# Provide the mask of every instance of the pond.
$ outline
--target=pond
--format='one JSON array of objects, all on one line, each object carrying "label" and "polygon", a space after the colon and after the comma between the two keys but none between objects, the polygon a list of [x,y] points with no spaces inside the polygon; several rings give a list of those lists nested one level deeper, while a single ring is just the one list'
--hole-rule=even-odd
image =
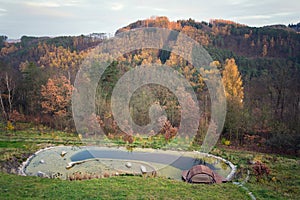
[{"label": "pond", "polygon": [[94,147],[92,146],[85,147],[65,146],[58,146],[40,150],[33,155],[21,166],[20,173],[24,175],[66,179],[72,180],[75,179],[85,179],[105,177],[127,174],[153,176],[160,176],[177,180],[181,180],[181,172],[190,168],[195,165],[202,164],[206,165],[216,172],[229,180],[231,179],[235,171],[234,165],[222,158],[213,155],[195,151],[193,152],[147,149],[141,149],[137,148],[132,151],[129,151],[124,148]]}]

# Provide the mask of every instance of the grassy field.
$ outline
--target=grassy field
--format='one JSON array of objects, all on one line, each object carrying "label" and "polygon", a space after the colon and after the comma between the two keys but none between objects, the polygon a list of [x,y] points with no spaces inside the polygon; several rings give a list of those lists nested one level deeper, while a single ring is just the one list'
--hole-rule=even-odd
[{"label": "grassy field", "polygon": [[0,189],[1,197],[4,197],[8,199],[24,199],[28,198],[33,199],[39,199],[43,198],[52,199],[249,199],[244,191],[230,183],[221,185],[190,185],[175,181],[159,178],[147,178],[130,176],[124,177],[115,177],[82,181],[68,181],[45,179],[34,177],[24,177],[13,175],[1,174],[0,185]]},{"label": "grassy field", "polygon": [[[66,145],[80,145],[81,143],[79,139],[76,135],[52,130],[45,127],[28,125],[24,124],[21,130],[7,131],[3,129],[0,134],[0,199],[42,199],[40,198],[52,199],[159,199],[250,199],[248,192],[242,188],[237,186],[230,182],[225,184],[215,185],[192,185],[177,181],[160,178],[147,178],[135,176],[124,176],[81,181],[68,181],[56,179],[47,179],[36,177],[24,177],[13,174],[17,172],[18,166],[31,154],[41,148],[51,145],[63,144]],[[250,177],[247,183],[244,184],[254,195],[258,199],[297,199],[300,195],[300,162],[299,158],[276,155],[216,148],[212,153],[223,157],[229,160],[238,166],[238,172],[234,181],[242,182],[246,177],[248,169],[250,173]],[[270,170],[270,174],[267,176],[256,177],[252,169],[251,161],[259,161],[267,166]]]}]

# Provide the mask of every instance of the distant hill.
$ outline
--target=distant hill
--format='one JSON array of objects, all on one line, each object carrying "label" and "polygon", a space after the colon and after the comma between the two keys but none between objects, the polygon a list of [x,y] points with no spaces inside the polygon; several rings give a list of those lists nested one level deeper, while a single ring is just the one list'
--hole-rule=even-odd
[{"label": "distant hill", "polygon": [[195,39],[203,45],[206,46],[229,50],[234,52],[238,55],[249,57],[257,57],[292,58],[300,58],[300,35],[295,31],[299,31],[300,24],[287,26],[283,25],[273,25],[262,27],[251,27],[231,21],[218,19],[207,22],[198,22],[192,19],[184,20],[179,20],[175,22],[169,21],[168,17],[157,17],[143,20],[139,20],[124,27],[116,31],[116,34],[136,28],[147,27],[160,27],[180,31]]},{"label": "distant hill", "polygon": [[[255,76],[261,72],[266,66],[271,66],[275,59],[280,63],[289,61],[300,65],[300,34],[296,32],[300,26],[300,22],[296,25],[273,25],[262,27],[250,27],[246,25],[227,20],[219,19],[210,20],[210,22],[199,22],[192,19],[171,21],[167,17],[163,16],[136,21],[117,30],[116,34],[136,28],[149,27],[160,27],[179,31],[186,34],[197,41],[205,47],[214,60],[219,60],[222,64],[226,58],[233,57],[240,67],[241,72],[245,75]],[[49,37],[39,37],[23,36],[20,41],[8,42],[6,36],[0,36],[0,62],[8,63],[17,70],[22,62],[26,62],[43,63],[40,58],[46,59],[51,59],[51,52],[59,51],[56,55],[61,53],[60,48],[66,49],[65,52],[72,52],[76,51],[77,54],[82,54],[108,38],[106,33],[93,33],[88,35],[72,36],[63,36],[51,38]],[[165,57],[162,61],[166,61],[169,57]],[[42,64],[47,67],[46,63]]]}]

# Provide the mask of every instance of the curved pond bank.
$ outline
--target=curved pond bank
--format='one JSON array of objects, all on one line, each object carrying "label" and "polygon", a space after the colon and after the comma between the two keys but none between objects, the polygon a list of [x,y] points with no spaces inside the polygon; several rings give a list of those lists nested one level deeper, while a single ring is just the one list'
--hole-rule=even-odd
[{"label": "curved pond bank", "polygon": [[181,172],[190,168],[195,165],[202,164],[206,165],[216,172],[229,180],[231,180],[236,170],[235,166],[230,162],[222,158],[213,155],[195,151],[191,152],[148,149],[141,149],[137,148],[130,152],[123,148],[96,147],[92,146],[85,147],[57,146],[40,150],[26,160],[20,168],[20,174],[24,175],[68,179],[76,174],[81,174],[82,176],[97,177],[110,176],[124,174],[145,174],[156,175],[174,179],[181,180]]}]

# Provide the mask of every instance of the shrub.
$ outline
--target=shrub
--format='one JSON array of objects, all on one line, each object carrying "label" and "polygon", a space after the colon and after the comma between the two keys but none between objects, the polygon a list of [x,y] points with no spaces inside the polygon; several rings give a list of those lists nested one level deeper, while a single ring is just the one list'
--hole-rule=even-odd
[{"label": "shrub", "polygon": [[228,146],[231,144],[230,140],[225,139],[227,138],[222,138],[221,141],[222,144]]},{"label": "shrub", "polygon": [[268,166],[265,164],[259,161],[257,161],[253,164],[252,168],[253,172],[256,177],[257,181],[258,181],[264,176],[268,176],[270,174],[270,170]]},{"label": "shrub", "polygon": [[8,120],[6,127],[7,130],[10,131],[14,130],[15,128],[11,122],[9,121]]}]

